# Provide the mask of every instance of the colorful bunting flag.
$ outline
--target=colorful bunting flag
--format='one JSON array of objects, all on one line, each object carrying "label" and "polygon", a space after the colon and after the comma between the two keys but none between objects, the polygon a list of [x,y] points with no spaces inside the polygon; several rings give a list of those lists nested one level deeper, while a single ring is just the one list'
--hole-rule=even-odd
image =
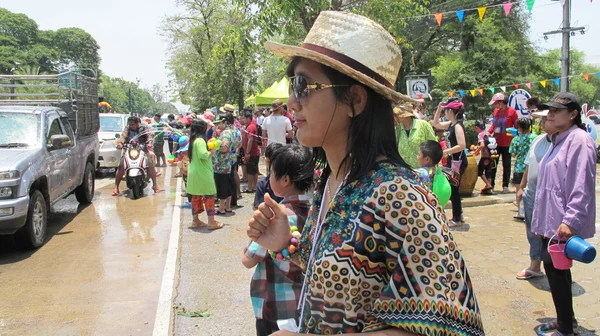
[{"label": "colorful bunting flag", "polygon": [[501,86],[500,89],[504,92],[506,92],[506,86]]},{"label": "colorful bunting flag", "polygon": [[556,85],[559,86],[560,84],[560,78],[554,78],[553,80]]},{"label": "colorful bunting flag", "polygon": [[519,84],[513,84],[513,85],[517,90],[519,88]]},{"label": "colorful bunting flag", "polygon": [[546,81],[547,80],[543,80],[539,82],[541,83],[540,84],[545,88],[546,88],[546,84],[547,86]]},{"label": "colorful bunting flag", "polygon": [[418,98],[421,99],[423,98],[423,94],[422,93],[418,93]]},{"label": "colorful bunting flag", "polygon": [[597,76],[600,77],[600,72],[597,72]]},{"label": "colorful bunting flag", "polygon": [[589,74],[583,74],[583,77],[587,80],[585,81],[589,81]]},{"label": "colorful bunting flag", "polygon": [[461,97],[464,97],[465,93],[465,91],[463,90],[459,90],[459,93]]},{"label": "colorful bunting flag", "polygon": [[459,20],[459,22],[461,22],[462,24],[464,17],[464,10],[459,10],[455,12],[457,13],[456,14]]},{"label": "colorful bunting flag", "polygon": [[496,88],[493,87],[489,88],[489,89],[493,95],[495,93],[495,89]]},{"label": "colorful bunting flag", "polygon": [[450,97],[454,97],[454,91],[449,91],[448,94]]},{"label": "colorful bunting flag", "polygon": [[438,24],[438,26],[441,26],[443,14],[441,13],[435,13],[434,15]]},{"label": "colorful bunting flag", "polygon": [[484,89],[483,88],[479,88],[478,91],[479,92],[482,97],[484,93]]},{"label": "colorful bunting flag", "polygon": [[525,84],[530,90],[532,88],[532,84],[529,82],[525,83]]},{"label": "colorful bunting flag", "polygon": [[504,3],[503,6],[505,14],[505,16],[508,16],[511,10],[513,3],[511,2],[506,2],[508,3]]},{"label": "colorful bunting flag", "polygon": [[470,90],[471,95],[474,97],[476,96],[475,90]]},{"label": "colorful bunting flag", "polygon": [[482,21],[487,8],[487,7],[483,6],[485,7],[480,7],[477,9],[479,14],[480,21]]},{"label": "colorful bunting flag", "polygon": [[533,6],[534,6],[535,0],[526,0],[526,1],[528,8],[528,9],[531,14],[532,10]]}]

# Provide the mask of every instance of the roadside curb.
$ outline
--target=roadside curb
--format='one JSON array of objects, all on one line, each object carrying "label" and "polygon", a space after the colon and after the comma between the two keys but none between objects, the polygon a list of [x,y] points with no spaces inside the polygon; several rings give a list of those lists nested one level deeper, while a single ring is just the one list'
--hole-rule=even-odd
[{"label": "roadside curb", "polygon": [[[482,196],[474,194],[474,196],[470,197],[462,197],[462,208],[485,206],[494,205],[500,204],[511,203],[515,200],[515,193],[508,193],[506,194],[500,194],[496,195]],[[444,209],[452,209],[452,205],[451,202],[448,202]]]}]

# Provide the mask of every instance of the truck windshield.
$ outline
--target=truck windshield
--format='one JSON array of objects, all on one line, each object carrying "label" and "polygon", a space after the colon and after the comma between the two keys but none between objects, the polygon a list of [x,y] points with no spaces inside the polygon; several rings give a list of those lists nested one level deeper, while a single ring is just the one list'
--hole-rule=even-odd
[{"label": "truck windshield", "polygon": [[24,113],[18,113],[0,112],[0,147],[21,147],[36,146],[39,142],[40,116],[36,114]]},{"label": "truck windshield", "polygon": [[123,121],[122,117],[102,116],[100,116],[100,131],[103,132],[119,132],[123,131]]}]

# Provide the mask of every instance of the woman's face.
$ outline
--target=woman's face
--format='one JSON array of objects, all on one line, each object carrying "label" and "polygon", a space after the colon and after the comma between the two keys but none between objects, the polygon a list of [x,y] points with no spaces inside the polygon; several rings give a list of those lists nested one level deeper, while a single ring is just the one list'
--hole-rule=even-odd
[{"label": "woman's face", "polygon": [[[338,141],[338,139],[346,139],[351,121],[352,112],[351,107],[337,100],[334,94],[334,89],[329,88],[320,90],[309,90],[308,96],[301,101],[297,101],[293,93],[290,93],[287,106],[295,112],[295,123],[297,127],[297,137],[299,142],[303,145],[309,147],[321,147],[325,144]],[[323,84],[332,84],[323,71],[320,64],[310,60],[305,59],[301,59],[296,66],[294,70],[294,76],[304,76],[307,80],[309,85],[317,82]]]},{"label": "woman's face", "polygon": [[444,110],[444,114],[446,118],[446,119],[450,120],[454,118],[455,116],[455,114],[453,110],[451,109],[446,109]]},{"label": "woman's face", "polygon": [[569,128],[573,125],[573,120],[578,112],[576,111],[570,111],[567,109],[559,109],[550,107],[548,110],[549,111],[547,117],[546,124],[550,127],[554,128],[556,131],[560,131],[565,130]]}]

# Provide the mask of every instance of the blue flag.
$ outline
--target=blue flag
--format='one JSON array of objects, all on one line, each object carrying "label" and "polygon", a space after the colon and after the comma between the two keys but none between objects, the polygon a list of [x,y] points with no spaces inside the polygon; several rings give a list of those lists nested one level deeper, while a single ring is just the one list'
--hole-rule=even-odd
[{"label": "blue flag", "polygon": [[460,11],[456,11],[456,14],[460,22],[462,23],[464,18],[464,10],[458,10]]},{"label": "blue flag", "polygon": [[464,97],[465,91],[464,90],[460,90],[459,93],[461,97]]},{"label": "blue flag", "polygon": [[554,78],[553,80],[556,85],[559,86],[560,84],[560,78]]}]

